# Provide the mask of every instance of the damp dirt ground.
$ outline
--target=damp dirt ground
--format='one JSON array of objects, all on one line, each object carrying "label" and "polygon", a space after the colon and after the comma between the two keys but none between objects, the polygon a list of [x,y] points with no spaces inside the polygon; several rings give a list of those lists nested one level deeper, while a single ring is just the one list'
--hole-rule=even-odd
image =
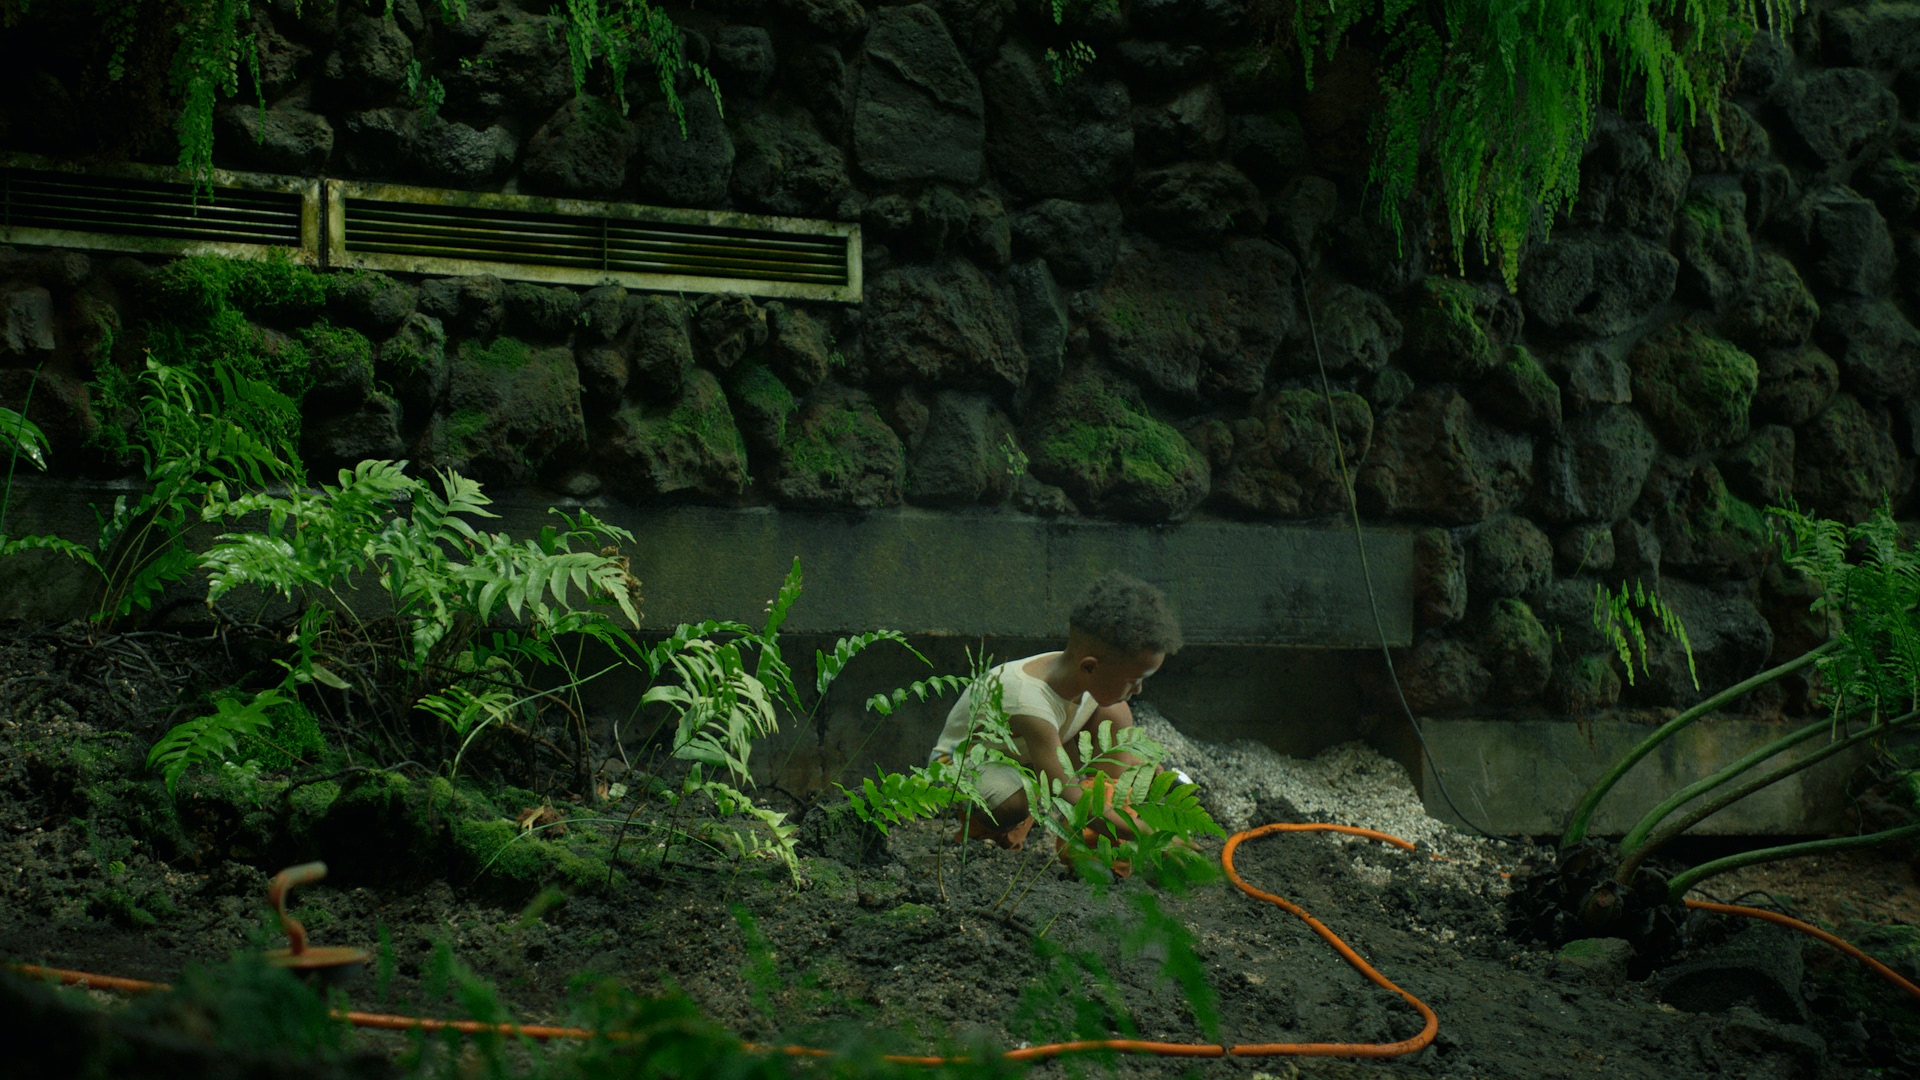
[{"label": "damp dirt ground", "polygon": [[[365,946],[381,956],[347,991],[355,1008],[450,1016],[449,1003],[424,999],[421,979],[441,945],[491,984],[521,1022],[565,1022],[574,988],[607,978],[644,993],[679,988],[741,1038],[839,1043],[851,1031],[882,1032],[892,1048],[923,1051],[983,1038],[1007,1047],[1066,1038],[1093,1029],[1171,1042],[1393,1042],[1419,1033],[1422,1019],[1398,996],[1366,981],[1298,919],[1215,880],[1178,894],[1135,879],[1088,884],[1051,858],[1051,844],[1011,853],[978,842],[961,849],[937,826],[919,822],[863,852],[815,839],[797,885],[776,860],[690,860],[622,874],[620,886],[515,891],[382,851],[376,835],[358,852],[318,852],[357,869],[296,893],[295,908],[319,944]],[[1248,841],[1235,860],[1247,882],[1298,902],[1439,1016],[1439,1036],[1420,1053],[1384,1062],[1313,1058],[1072,1060],[1034,1066],[1036,1077],[1111,1072],[1120,1076],[1744,1077],[1915,1076],[1910,1003],[1811,945],[1793,1016],[1766,1015],[1745,1004],[1692,1013],[1660,1001],[1658,974],[1632,982],[1620,968],[1572,961],[1504,934],[1506,881],[1491,867],[1467,867],[1365,841],[1296,834]],[[158,696],[171,668],[155,639],[112,660],[46,662],[60,651],[0,647],[0,959],[158,980],[263,944],[262,897],[276,858],[206,835],[190,855],[138,836],[139,822],[155,787],[132,766],[87,772],[85,792],[48,747],[100,747],[98,755],[135,764],[161,723],[121,701]],[[1888,956],[1913,946],[1917,891],[1904,852],[1837,864],[1811,913],[1846,935],[1879,942]],[[1740,889],[1774,889],[1783,904],[1810,868],[1785,863],[1771,878],[1749,873]],[[1168,973],[1190,949],[1208,989],[1198,994]],[[1256,817],[1297,814],[1286,804],[1263,804]],[[1868,890],[1843,910],[1849,877]]]}]

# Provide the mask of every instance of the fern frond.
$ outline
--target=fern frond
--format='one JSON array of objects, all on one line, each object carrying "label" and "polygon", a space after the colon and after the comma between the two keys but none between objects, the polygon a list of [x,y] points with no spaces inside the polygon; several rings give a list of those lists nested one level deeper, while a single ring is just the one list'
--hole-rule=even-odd
[{"label": "fern frond", "polygon": [[851,637],[839,638],[831,654],[816,650],[816,692],[823,696],[854,657],[875,643],[882,641],[892,641],[905,648],[924,663],[927,659],[915,649],[900,632],[886,629],[879,629]]},{"label": "fern frond", "polygon": [[146,763],[148,768],[160,770],[169,795],[173,793],[179,778],[188,768],[222,760],[234,750],[240,737],[260,734],[272,726],[270,711],[277,706],[290,703],[291,699],[277,689],[262,690],[244,703],[237,695],[227,694],[214,699],[216,712],[175,726],[151,748]]},{"label": "fern frond", "polygon": [[969,683],[965,677],[953,675],[936,675],[924,680],[918,680],[905,687],[897,688],[889,693],[875,694],[866,701],[866,709],[888,717],[910,697],[917,701],[924,702],[930,698],[965,690]]}]

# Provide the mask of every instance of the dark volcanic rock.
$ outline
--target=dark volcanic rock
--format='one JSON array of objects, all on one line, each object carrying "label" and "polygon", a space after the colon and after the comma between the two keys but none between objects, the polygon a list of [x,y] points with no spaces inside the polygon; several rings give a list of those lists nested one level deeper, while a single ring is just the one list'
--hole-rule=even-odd
[{"label": "dark volcanic rock", "polygon": [[1203,83],[1184,90],[1165,102],[1134,108],[1134,131],[1136,159],[1142,163],[1159,164],[1212,156],[1227,135],[1227,112],[1219,93],[1211,83]]},{"label": "dark volcanic rock", "polygon": [[1423,388],[1376,423],[1375,448],[1358,476],[1357,487],[1373,513],[1469,525],[1517,504],[1527,495],[1534,454],[1532,438],[1500,431],[1479,418],[1465,398],[1450,387]]},{"label": "dark volcanic rock", "polygon": [[1290,256],[1262,240],[1239,240],[1210,255],[1163,249],[1145,240],[1126,248],[1115,271],[1101,289],[1088,325],[1099,350],[1113,362],[1159,390],[1191,399],[1203,395],[1230,399],[1251,397],[1263,388],[1269,363],[1294,322],[1293,279],[1296,268]]},{"label": "dark volcanic rock", "polygon": [[1742,499],[1757,506],[1785,505],[1792,494],[1796,439],[1792,428],[1776,424],[1759,427],[1747,441],[1731,449],[1720,463],[1720,471],[1725,479],[1728,490]]},{"label": "dark volcanic rock", "polygon": [[1770,541],[1764,517],[1756,507],[1729,492],[1720,471],[1711,463],[1663,458],[1649,476],[1641,500],[1642,510],[1660,539],[1662,569],[1698,580],[1744,579],[1758,576],[1769,556]]},{"label": "dark volcanic rock", "polygon": [[1049,383],[1061,373],[1070,326],[1066,296],[1055,280],[1045,259],[1036,259],[1010,267],[1008,276],[1019,325],[1021,344],[1027,356],[1031,377]]},{"label": "dark volcanic rock", "polygon": [[1469,597],[1466,574],[1466,556],[1461,546],[1446,529],[1429,528],[1414,533],[1414,615],[1417,628],[1426,629],[1459,621],[1466,614]]},{"label": "dark volcanic rock", "polygon": [[505,287],[509,322],[515,330],[525,336],[561,341],[572,331],[581,306],[581,295],[566,287],[544,287],[526,282],[511,282]]},{"label": "dark volcanic rock", "polygon": [[[1276,517],[1306,517],[1346,512],[1350,495],[1343,484],[1325,399],[1318,393],[1305,390],[1281,390],[1254,404],[1247,417],[1229,425],[1231,445],[1224,467],[1216,470],[1213,486],[1217,496],[1231,506],[1250,513]],[[1369,449],[1373,424],[1368,404],[1358,395],[1344,392],[1334,395],[1334,411],[1348,468],[1364,459]]]},{"label": "dark volcanic rock", "polygon": [[401,405],[386,395],[371,395],[349,411],[329,413],[303,422],[301,452],[313,478],[330,480],[337,470],[348,469],[368,459],[393,461],[405,458],[407,453],[400,431]]},{"label": "dark volcanic rock", "polygon": [[560,107],[528,140],[522,157],[522,173],[533,189],[557,195],[597,198],[614,194],[625,184],[628,162],[637,144],[633,126],[615,105],[598,98],[583,95]]},{"label": "dark volcanic rock", "polygon": [[1028,51],[1009,43],[983,75],[988,116],[986,154],[998,175],[1016,194],[1033,199],[1051,198],[1098,199],[1123,178],[1131,164],[1133,137],[1131,101],[1123,83],[1081,77],[1059,88]]},{"label": "dark volcanic rock", "polygon": [[1696,689],[1685,652],[1670,634],[1649,633],[1648,673],[1636,671],[1636,681],[1622,693],[1623,698],[1640,705],[1684,707],[1758,672],[1772,653],[1772,630],[1752,602],[1735,589],[1726,591],[1677,579],[1663,580],[1660,589],[1662,598],[1680,618],[1686,629],[1699,684]]},{"label": "dark volcanic rock", "polygon": [[1682,209],[1677,226],[1676,244],[1681,260],[1681,281],[1695,297],[1720,310],[1747,292],[1755,275],[1755,256],[1747,227],[1745,194],[1734,184],[1697,185]]},{"label": "dark volcanic rock", "polygon": [[729,88],[727,92],[743,100],[754,100],[763,96],[776,70],[776,57],[771,35],[764,27],[749,25],[729,25],[719,29],[714,36],[713,47],[714,66],[723,87]]},{"label": "dark volcanic rock", "polygon": [[1842,385],[1863,400],[1903,400],[1913,392],[1920,369],[1920,334],[1891,302],[1845,299],[1827,305],[1816,332],[1818,340],[1837,364]]},{"label": "dark volcanic rock", "polygon": [[1481,659],[1494,677],[1494,698],[1507,703],[1520,702],[1536,696],[1544,690],[1553,672],[1553,640],[1525,602],[1516,598],[1504,598],[1495,602],[1486,614],[1479,633],[1478,650]]},{"label": "dark volcanic rock", "polygon": [[[1382,369],[1402,345],[1403,330],[1391,307],[1379,295],[1343,282],[1329,281],[1315,287],[1309,295],[1313,311],[1315,335],[1293,333],[1284,366],[1289,374],[1316,376],[1322,359],[1329,374],[1364,374]],[[1290,298],[1298,290],[1289,290]],[[1313,340],[1317,335],[1318,351]]]},{"label": "dark volcanic rock", "polygon": [[1824,295],[1852,295],[1872,297],[1883,295],[1891,281],[1895,259],[1893,243],[1885,221],[1874,203],[1848,188],[1835,186],[1809,191],[1795,211],[1793,225],[1807,256],[1801,262],[1810,269],[1810,283]]},{"label": "dark volcanic rock", "polygon": [[490,273],[465,277],[428,279],[420,286],[419,309],[426,314],[441,320],[458,333],[486,338],[499,330],[506,317],[506,285]]},{"label": "dark volcanic rock", "polygon": [[1438,381],[1474,382],[1490,373],[1500,361],[1502,345],[1519,328],[1518,306],[1501,292],[1454,278],[1432,275],[1424,279],[1414,297],[1407,318],[1408,353],[1405,363],[1414,374]]},{"label": "dark volcanic rock", "polygon": [[736,151],[732,169],[731,190],[735,198],[749,208],[775,214],[802,216],[827,216],[843,196],[852,190],[843,153],[820,136],[803,112],[771,111],[753,114],[739,121],[732,135]]},{"label": "dark volcanic rock", "polygon": [[911,266],[885,272],[868,285],[862,336],[862,353],[866,369],[883,382],[913,381],[949,387],[1016,387],[1025,380],[1028,365],[1011,320],[987,278],[969,261],[955,261],[936,266]]},{"label": "dark volcanic rock", "polygon": [[420,126],[418,138],[409,152],[416,168],[430,180],[462,185],[484,182],[502,174],[513,166],[518,147],[511,133],[503,126],[495,125],[482,130],[460,123],[436,119]]},{"label": "dark volcanic rock", "polygon": [[1871,68],[1912,68],[1920,58],[1920,6],[1910,2],[1874,2],[1855,7],[1841,8],[1823,13],[1821,44],[1829,62]]},{"label": "dark volcanic rock", "polygon": [[1521,295],[1530,318],[1549,330],[1589,337],[1608,337],[1631,328],[1672,296],[1679,262],[1664,250],[1628,236],[1587,236],[1561,235],[1542,246],[1529,257],[1521,277]]},{"label": "dark volcanic rock", "polygon": [[836,362],[828,330],[806,310],[775,302],[767,305],[770,334],[769,353],[773,366],[795,386],[808,390],[825,380]]},{"label": "dark volcanic rock", "polygon": [[1663,439],[1680,454],[1743,440],[1749,431],[1749,409],[1759,377],[1755,359],[1731,344],[1685,324],[1669,324],[1642,340],[1629,356],[1636,402],[1645,409]]},{"label": "dark volcanic rock", "polygon": [[243,164],[265,171],[298,175],[312,175],[325,166],[333,153],[335,137],[332,125],[325,116],[285,104],[277,105],[263,112],[256,105],[235,104],[221,110],[223,150],[230,148],[235,151]]},{"label": "dark volcanic rock", "polygon": [[1489,417],[1508,427],[1541,435],[1550,435],[1557,431],[1563,418],[1560,388],[1525,348],[1515,345],[1507,348],[1504,358],[1476,389],[1474,399],[1477,407]]},{"label": "dark volcanic rock", "polygon": [[1608,522],[1620,518],[1636,500],[1657,453],[1657,441],[1637,411],[1618,405],[1591,410],[1567,421],[1558,437],[1542,447],[1534,496],[1541,516],[1550,522]]},{"label": "dark volcanic rock", "polygon": [[1631,370],[1624,361],[1605,348],[1589,343],[1579,343],[1547,352],[1540,357],[1541,365],[1560,385],[1564,413],[1571,414],[1609,405],[1628,403],[1631,399]]},{"label": "dark volcanic rock", "polygon": [[446,464],[487,481],[525,482],[534,479],[547,463],[584,447],[585,433],[578,372],[571,352],[563,347],[535,348],[514,338],[501,337],[483,346],[476,339],[462,342],[450,370],[444,431]]},{"label": "dark volcanic rock", "polygon": [[1687,157],[1670,147],[1663,157],[1645,126],[1629,124],[1608,113],[1598,121],[1590,147],[1583,160],[1581,187],[1571,217],[1577,225],[1627,230],[1656,241],[1664,241],[1672,227],[1674,215],[1687,190],[1691,170]]},{"label": "dark volcanic rock", "polygon": [[1886,498],[1902,496],[1910,479],[1894,442],[1885,410],[1869,410],[1850,394],[1837,393],[1827,408],[1796,432],[1794,495],[1807,510],[1846,522],[1861,521]]},{"label": "dark volcanic rock", "polygon": [[1148,414],[1134,386],[1094,366],[1069,372],[1032,416],[1027,439],[1035,477],[1062,487],[1078,505],[1094,513],[1132,520],[1167,521],[1182,519],[1207,496],[1209,488],[1208,461],[1173,428]]},{"label": "dark volcanic rock", "polygon": [[1183,163],[1137,175],[1131,199],[1135,216],[1142,228],[1170,242],[1192,247],[1210,247],[1229,232],[1256,234],[1266,225],[1266,207],[1257,187],[1234,167],[1223,162],[1197,161]]},{"label": "dark volcanic rock", "polygon": [[768,336],[766,311],[749,297],[741,294],[707,294],[693,304],[693,318],[698,348],[697,359],[710,362],[722,370],[731,368],[744,357],[758,353]]},{"label": "dark volcanic rock", "polygon": [[854,156],[862,172],[876,180],[891,183],[942,179],[969,185],[978,178],[982,164],[985,108],[978,83],[939,17],[930,7],[915,4],[902,7],[882,7],[873,14],[856,80],[853,127]]},{"label": "dark volcanic rock", "polygon": [[919,505],[946,507],[999,502],[1009,493],[1012,478],[1007,457],[1007,444],[1014,434],[1012,424],[993,404],[988,396],[978,392],[941,391],[934,396],[925,430],[908,461],[906,500]]},{"label": "dark volcanic rock", "polygon": [[342,271],[328,276],[329,310],[340,321],[370,333],[390,333],[415,310],[418,299],[417,290],[384,274],[367,271]]},{"label": "dark volcanic rock", "polygon": [[1553,550],[1551,542],[1540,528],[1524,517],[1504,516],[1487,523],[1474,535],[1471,546],[1471,570],[1469,581],[1473,597],[1481,600],[1528,595],[1550,580],[1553,564]]},{"label": "dark volcanic rock", "polygon": [[1885,133],[1899,116],[1899,102],[1872,72],[1857,68],[1834,68],[1816,71],[1793,83],[1784,92],[1785,110],[1791,129],[1808,151],[1826,165],[1847,158],[1871,140]]},{"label": "dark volcanic rock", "polygon": [[[1476,652],[1468,643],[1445,637],[1425,636],[1409,649],[1395,651],[1394,660],[1399,686],[1409,708],[1418,716],[1464,709],[1482,701],[1494,687],[1494,676],[1482,665]],[[1360,681],[1367,698],[1384,708],[1399,709],[1399,698],[1383,667],[1376,662],[1362,670]]]},{"label": "dark volcanic rock", "polygon": [[1820,308],[1792,263],[1779,255],[1768,252],[1757,255],[1753,281],[1749,290],[1727,308],[1721,322],[1722,331],[1731,339],[1748,348],[1796,346],[1806,341],[1820,315]]},{"label": "dark volcanic rock", "polygon": [[636,133],[635,185],[643,197],[669,206],[706,207],[721,204],[728,191],[736,160],[736,149],[713,95],[703,86],[682,93],[685,129],[664,102],[653,102],[635,111]]},{"label": "dark volcanic rock", "polygon": [[642,498],[686,492],[720,500],[740,493],[747,483],[747,454],[719,380],[711,373],[697,368],[689,373],[681,392],[665,409],[627,406],[610,417],[609,430],[597,440],[602,474],[609,485],[629,498]]},{"label": "dark volcanic rock", "polygon": [[694,365],[694,356],[689,305],[678,297],[658,294],[645,294],[628,298],[624,311],[624,328],[616,345],[627,357],[632,379],[655,395],[666,398],[677,398]]},{"label": "dark volcanic rock", "polygon": [[1085,203],[1061,199],[1046,199],[1018,215],[1011,224],[1016,251],[1042,258],[1062,282],[1075,286],[1095,285],[1111,271],[1119,252],[1122,215],[1117,202]]}]

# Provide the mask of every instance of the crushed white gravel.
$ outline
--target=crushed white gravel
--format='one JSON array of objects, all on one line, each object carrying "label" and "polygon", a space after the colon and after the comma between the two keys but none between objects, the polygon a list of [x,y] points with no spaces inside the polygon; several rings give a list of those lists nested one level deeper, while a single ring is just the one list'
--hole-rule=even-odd
[{"label": "crushed white gravel", "polygon": [[[1478,892],[1522,860],[1527,851],[1518,846],[1463,832],[1428,815],[1404,768],[1359,741],[1339,744],[1306,761],[1286,756],[1250,739],[1223,744],[1189,738],[1147,702],[1133,703],[1137,726],[1166,749],[1165,766],[1182,769],[1200,788],[1204,804],[1230,835],[1268,822],[1256,819],[1263,801],[1271,816],[1291,807],[1296,821],[1337,823],[1371,829],[1409,840],[1443,858],[1435,866],[1437,878],[1452,878]],[[1374,841],[1326,832],[1327,843],[1374,846]],[[1363,851],[1355,854],[1355,872],[1365,878],[1374,874]]]}]

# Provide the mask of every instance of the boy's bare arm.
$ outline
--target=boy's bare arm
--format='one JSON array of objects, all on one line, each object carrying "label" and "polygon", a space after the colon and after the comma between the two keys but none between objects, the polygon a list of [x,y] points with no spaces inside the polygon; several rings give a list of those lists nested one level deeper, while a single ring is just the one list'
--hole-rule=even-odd
[{"label": "boy's bare arm", "polygon": [[[1123,701],[1112,705],[1099,708],[1088,721],[1086,728],[1097,732],[1102,722],[1110,725],[1109,731],[1116,733],[1121,730],[1134,727],[1132,711],[1128,703]],[[1125,770],[1140,766],[1144,762],[1132,753],[1116,752],[1105,755],[1094,767],[1116,781]]]},{"label": "boy's bare arm", "polygon": [[[1067,752],[1060,740],[1058,730],[1049,723],[1036,717],[1017,715],[1009,718],[1009,726],[1013,735],[1024,740],[1027,752],[1027,764],[1038,773],[1061,784],[1061,794],[1068,802],[1077,804],[1085,793],[1084,786],[1066,770]],[[1129,827],[1110,808],[1104,815],[1113,826],[1123,830]],[[1033,808],[1036,816],[1045,811]]]}]

